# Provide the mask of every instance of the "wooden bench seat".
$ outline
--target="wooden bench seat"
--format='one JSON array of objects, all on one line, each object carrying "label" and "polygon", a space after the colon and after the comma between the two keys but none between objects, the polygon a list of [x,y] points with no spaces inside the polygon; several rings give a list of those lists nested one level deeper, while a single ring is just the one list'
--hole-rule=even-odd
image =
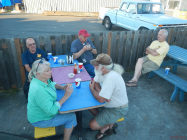
[{"label": "wooden bench seat", "polygon": [[180,92],[179,99],[179,101],[183,101],[184,99],[184,92],[187,92],[187,81],[186,81],[174,74],[170,72],[169,73],[168,75],[165,75],[165,70],[162,68],[159,69],[151,72],[150,73],[148,77],[149,78],[153,77],[154,75],[155,74],[156,74],[168,81],[174,85],[175,85],[175,88],[170,99],[170,101],[174,101],[174,100],[179,92]]}]

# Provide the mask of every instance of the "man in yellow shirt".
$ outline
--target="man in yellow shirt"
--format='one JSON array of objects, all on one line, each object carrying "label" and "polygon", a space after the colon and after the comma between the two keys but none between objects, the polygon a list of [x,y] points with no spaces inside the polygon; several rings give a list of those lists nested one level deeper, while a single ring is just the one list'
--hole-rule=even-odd
[{"label": "man in yellow shirt", "polygon": [[135,69],[134,75],[132,79],[130,81],[126,82],[126,86],[131,87],[136,87],[137,85],[138,80],[141,75],[155,70],[159,68],[164,58],[168,52],[169,50],[169,44],[165,41],[168,34],[167,30],[163,29],[161,29],[158,33],[158,37],[157,35],[158,40],[152,42],[151,45],[146,48],[146,53],[147,55],[141,58],[139,58],[136,64]]}]

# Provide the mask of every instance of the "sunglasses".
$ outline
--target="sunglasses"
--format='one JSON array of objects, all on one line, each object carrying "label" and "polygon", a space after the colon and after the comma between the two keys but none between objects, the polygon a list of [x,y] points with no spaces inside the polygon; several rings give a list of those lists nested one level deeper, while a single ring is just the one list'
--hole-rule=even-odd
[{"label": "sunglasses", "polygon": [[28,46],[36,45],[36,43],[31,43],[33,44],[28,44]]},{"label": "sunglasses", "polygon": [[37,68],[36,67],[36,72],[37,72],[39,65],[43,63],[45,60],[43,57],[39,62]]}]

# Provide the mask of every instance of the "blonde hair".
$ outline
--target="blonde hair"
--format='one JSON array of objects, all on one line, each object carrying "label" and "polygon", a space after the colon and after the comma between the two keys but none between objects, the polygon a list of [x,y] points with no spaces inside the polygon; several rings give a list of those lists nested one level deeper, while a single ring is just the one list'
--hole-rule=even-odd
[{"label": "blonde hair", "polygon": [[[47,65],[47,67],[50,67],[50,63],[46,61],[44,60],[46,59],[38,59],[40,60],[36,60],[32,65],[32,68],[30,72],[29,73],[28,78],[30,82],[33,78],[34,76],[35,78],[38,71],[38,73],[43,73]],[[36,73],[36,69],[37,71]]]}]

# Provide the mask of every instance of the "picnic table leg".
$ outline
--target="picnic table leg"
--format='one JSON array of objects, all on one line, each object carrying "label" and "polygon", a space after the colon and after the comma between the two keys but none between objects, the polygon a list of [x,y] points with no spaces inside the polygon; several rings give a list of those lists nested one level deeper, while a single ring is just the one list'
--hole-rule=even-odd
[{"label": "picnic table leg", "polygon": [[150,72],[148,76],[148,78],[150,78],[154,77],[155,73],[154,75],[154,72]]},{"label": "picnic table leg", "polygon": [[175,86],[175,88],[170,99],[170,101],[174,101],[174,100],[176,97],[179,91],[179,88]]},{"label": "picnic table leg", "polygon": [[180,90],[179,100],[181,103],[184,99],[184,91],[182,90]]},{"label": "picnic table leg", "polygon": [[177,65],[173,65],[173,70],[172,71],[175,75],[177,71]]}]

